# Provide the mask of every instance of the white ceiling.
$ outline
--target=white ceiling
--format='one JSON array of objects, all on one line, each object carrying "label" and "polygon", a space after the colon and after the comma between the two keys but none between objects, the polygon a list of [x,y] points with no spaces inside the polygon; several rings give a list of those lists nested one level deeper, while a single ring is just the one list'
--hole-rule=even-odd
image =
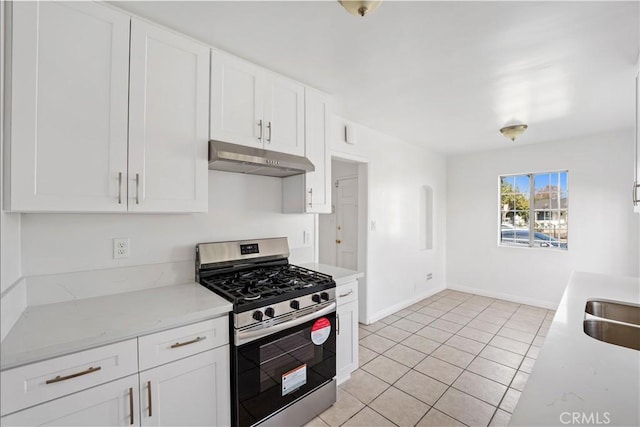
[{"label": "white ceiling", "polygon": [[373,14],[363,19],[350,15],[335,1],[146,2],[117,2],[116,5],[332,94],[342,116],[412,143],[423,145],[446,154],[501,148],[511,143],[497,132],[504,124],[519,121],[527,123],[530,129],[516,142],[522,144],[543,142],[632,127],[634,120],[634,80],[640,45],[639,25],[640,17],[639,2],[527,2],[387,1]]}]

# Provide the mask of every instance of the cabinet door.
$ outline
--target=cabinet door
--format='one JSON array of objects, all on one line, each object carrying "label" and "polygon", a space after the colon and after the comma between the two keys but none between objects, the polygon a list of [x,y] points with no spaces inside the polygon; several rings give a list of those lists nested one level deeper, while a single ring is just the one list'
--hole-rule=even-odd
[{"label": "cabinet door", "polygon": [[16,211],[126,211],[127,126],[129,51],[129,16],[94,2],[44,2],[12,2],[10,70],[7,74],[10,84],[10,168],[7,199],[10,209]]},{"label": "cabinet door", "polygon": [[338,305],[337,312],[339,319],[339,332],[337,336],[337,381],[340,383],[348,379],[353,371],[357,369],[358,365],[358,301],[353,301],[348,303]]},{"label": "cabinet door", "polygon": [[189,39],[134,19],[131,28],[130,111],[129,130],[129,210],[149,212],[207,212],[208,178],[208,132],[209,48]]},{"label": "cabinet door", "polygon": [[330,112],[328,96],[307,87],[305,93],[305,154],[315,167],[315,171],[306,173],[306,191],[308,195],[308,202],[306,211],[312,213],[331,213],[331,166],[328,143]]},{"label": "cabinet door", "polygon": [[264,69],[227,54],[214,50],[212,50],[211,85],[211,125],[210,134],[212,139],[254,147],[262,148],[266,129],[263,117],[265,82],[264,83],[265,74]]},{"label": "cabinet door", "polygon": [[140,373],[141,422],[142,426],[222,426],[230,424],[230,377],[229,346],[226,345]]},{"label": "cabinet door", "polygon": [[265,149],[297,155],[304,155],[304,86],[298,83],[272,73],[267,80],[267,89],[265,97],[265,110],[264,119],[266,123],[265,136]]},{"label": "cabinet door", "polygon": [[139,423],[138,394],[137,374],[80,392],[35,406],[30,408],[1,418],[2,426],[34,426],[38,425],[57,426],[126,426]]}]

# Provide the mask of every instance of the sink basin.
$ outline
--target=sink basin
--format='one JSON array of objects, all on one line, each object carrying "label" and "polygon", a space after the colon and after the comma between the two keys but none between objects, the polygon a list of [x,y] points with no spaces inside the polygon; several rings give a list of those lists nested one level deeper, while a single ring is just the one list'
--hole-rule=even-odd
[{"label": "sink basin", "polygon": [[586,303],[585,312],[598,317],[611,320],[638,325],[640,325],[640,307],[622,303],[614,302],[593,300]]},{"label": "sink basin", "polygon": [[636,350],[640,350],[640,328],[634,326],[599,320],[584,320],[583,325],[584,332],[588,335],[598,340],[608,343]]}]

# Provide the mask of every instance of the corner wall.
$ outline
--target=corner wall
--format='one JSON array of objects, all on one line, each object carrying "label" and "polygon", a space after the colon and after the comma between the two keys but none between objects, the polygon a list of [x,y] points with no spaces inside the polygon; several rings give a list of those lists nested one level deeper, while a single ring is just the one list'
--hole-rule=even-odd
[{"label": "corner wall", "polygon": [[[629,130],[551,143],[516,146],[499,150],[449,157],[447,164],[447,287],[538,305],[555,308],[559,302],[572,271],[583,271],[625,276],[639,276],[639,241],[638,220],[632,212],[631,187],[633,180],[633,132]],[[569,250],[563,251],[528,248],[498,247],[499,217],[498,208],[499,192],[498,179],[499,175],[551,171],[568,170],[569,200]]]},{"label": "corner wall", "polygon": [[[332,119],[331,144],[332,156],[368,162],[368,191],[367,250],[366,275],[360,286],[360,296],[365,296],[368,315],[365,320],[371,323],[444,288],[445,284],[446,175],[446,158],[426,148],[418,147],[368,128],[356,124],[334,115]],[[432,186],[434,193],[434,250],[420,250],[419,230],[421,189],[424,185]],[[356,128],[358,140],[356,146],[344,143],[344,127],[348,124]],[[433,274],[433,280],[426,280],[428,272]]]}]

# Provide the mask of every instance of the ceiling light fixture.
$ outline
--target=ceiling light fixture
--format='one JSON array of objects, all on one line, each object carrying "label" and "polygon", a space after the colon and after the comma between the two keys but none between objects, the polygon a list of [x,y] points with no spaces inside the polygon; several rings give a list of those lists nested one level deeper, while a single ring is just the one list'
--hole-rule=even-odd
[{"label": "ceiling light fixture", "polygon": [[529,126],[525,124],[519,124],[515,125],[506,126],[500,129],[500,131],[506,138],[510,139],[514,142],[516,138],[522,135]]},{"label": "ceiling light fixture", "polygon": [[354,15],[363,17],[368,14],[374,11],[379,7],[383,0],[362,1],[358,0],[338,0],[339,3],[350,13]]}]

